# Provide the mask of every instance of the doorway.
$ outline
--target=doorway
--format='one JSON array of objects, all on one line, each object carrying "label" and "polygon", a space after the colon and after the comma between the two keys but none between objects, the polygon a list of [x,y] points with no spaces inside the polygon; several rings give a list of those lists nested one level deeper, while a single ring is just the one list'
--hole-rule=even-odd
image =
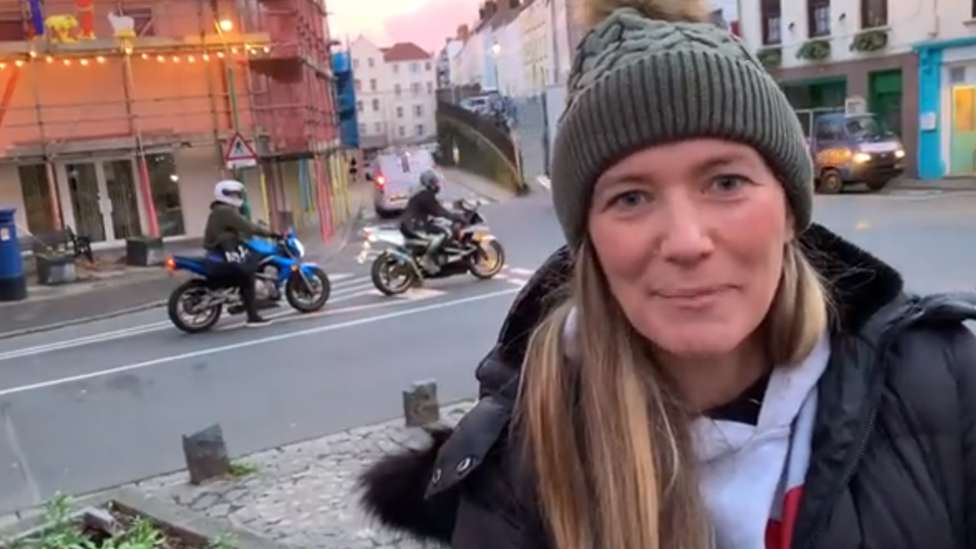
[{"label": "doorway", "polygon": [[61,166],[65,190],[63,194],[70,201],[71,223],[67,223],[78,235],[90,237],[93,242],[115,242],[142,234],[138,197],[136,193],[134,166],[131,158],[66,163]]},{"label": "doorway", "polygon": [[950,173],[954,175],[968,175],[976,172],[976,86],[965,85],[952,87],[952,118],[950,140]]}]

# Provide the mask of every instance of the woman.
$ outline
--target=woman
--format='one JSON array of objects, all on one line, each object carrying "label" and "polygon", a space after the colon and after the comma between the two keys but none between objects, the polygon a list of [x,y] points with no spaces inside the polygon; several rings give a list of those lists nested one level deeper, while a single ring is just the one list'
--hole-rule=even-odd
[{"label": "woman", "polygon": [[389,526],[461,549],[738,549],[975,548],[976,539],[976,343],[961,321],[976,317],[972,299],[959,296],[912,297],[905,294],[897,271],[811,221],[813,173],[800,125],[778,86],[734,37],[704,22],[707,9],[688,0],[620,1],[623,6],[595,5],[593,26],[578,47],[569,86],[569,100],[554,147],[553,201],[569,244],[546,263],[515,302],[495,348],[478,369],[482,399],[453,431],[435,430],[431,448],[386,457],[363,476],[365,509]]}]

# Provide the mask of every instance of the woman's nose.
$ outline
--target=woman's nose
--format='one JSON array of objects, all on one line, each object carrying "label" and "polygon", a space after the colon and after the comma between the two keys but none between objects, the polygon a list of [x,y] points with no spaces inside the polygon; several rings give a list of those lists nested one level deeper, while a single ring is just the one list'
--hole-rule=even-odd
[{"label": "woman's nose", "polygon": [[703,212],[691,203],[679,203],[669,206],[667,220],[664,227],[660,244],[660,254],[666,260],[678,263],[693,263],[706,257],[713,251],[714,245],[707,227],[707,220],[703,218]]}]

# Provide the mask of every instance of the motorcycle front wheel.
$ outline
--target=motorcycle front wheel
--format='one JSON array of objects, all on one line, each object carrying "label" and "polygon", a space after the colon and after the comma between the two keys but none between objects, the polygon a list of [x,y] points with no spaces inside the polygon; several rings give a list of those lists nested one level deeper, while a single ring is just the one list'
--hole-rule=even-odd
[{"label": "motorcycle front wheel", "polygon": [[198,279],[192,279],[183,283],[172,292],[168,300],[167,309],[169,318],[176,328],[186,333],[195,334],[211,330],[220,319],[222,312],[222,304],[201,308],[202,303],[209,298],[210,291],[205,281]]},{"label": "motorcycle front wheel", "polygon": [[371,268],[371,277],[374,287],[384,295],[391,296],[403,294],[414,285],[416,278],[416,271],[413,266],[389,252],[383,252],[374,259]]},{"label": "motorcycle front wheel", "polygon": [[285,295],[290,306],[302,313],[310,313],[319,311],[326,305],[331,293],[331,283],[325,271],[315,266],[310,272],[305,272],[304,277],[299,273],[292,273],[286,282]]},{"label": "motorcycle front wheel", "polygon": [[506,258],[504,249],[500,243],[496,240],[488,240],[490,241],[480,243],[479,253],[471,261],[470,271],[472,275],[479,279],[485,280],[493,278],[501,272],[504,267]]}]

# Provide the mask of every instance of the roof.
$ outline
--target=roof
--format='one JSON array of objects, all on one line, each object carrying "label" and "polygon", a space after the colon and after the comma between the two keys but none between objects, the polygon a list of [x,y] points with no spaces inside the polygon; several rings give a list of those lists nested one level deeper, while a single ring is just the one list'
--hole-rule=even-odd
[{"label": "roof", "polygon": [[399,42],[390,47],[382,48],[383,55],[386,62],[400,62],[405,61],[428,60],[432,58],[431,54],[425,51],[419,46],[411,42]]}]

